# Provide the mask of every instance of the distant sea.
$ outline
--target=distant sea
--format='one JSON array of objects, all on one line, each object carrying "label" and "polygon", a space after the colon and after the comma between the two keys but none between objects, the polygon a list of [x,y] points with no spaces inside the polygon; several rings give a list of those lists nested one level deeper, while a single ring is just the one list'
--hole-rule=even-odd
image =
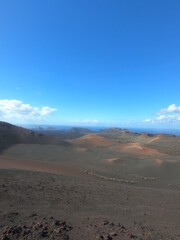
[{"label": "distant sea", "polygon": [[[180,129],[170,129],[152,128],[135,128],[131,127],[123,128],[125,127],[121,127],[119,128],[131,130],[133,132],[140,133],[144,132],[152,134],[158,134],[162,133],[167,134],[173,134],[179,136],[180,136]],[[40,127],[45,128],[53,128],[57,130],[68,130],[74,127],[77,128],[75,127],[83,128],[87,128],[94,131],[99,131],[105,129],[111,128],[112,127],[96,126],[73,126],[55,125],[35,125],[27,126],[27,125],[23,127],[29,128],[31,129]]]},{"label": "distant sea", "polygon": [[180,129],[167,129],[151,128],[127,128],[130,130],[134,132],[135,132],[139,133],[144,132],[152,134],[158,134],[162,133],[167,134],[173,134],[177,136],[180,136]]}]

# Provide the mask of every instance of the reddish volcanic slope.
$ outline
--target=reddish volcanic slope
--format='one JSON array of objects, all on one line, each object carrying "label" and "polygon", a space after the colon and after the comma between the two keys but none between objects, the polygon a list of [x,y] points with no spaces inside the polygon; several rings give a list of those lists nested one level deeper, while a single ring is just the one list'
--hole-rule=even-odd
[{"label": "reddish volcanic slope", "polygon": [[114,140],[99,136],[95,134],[89,134],[85,135],[79,138],[72,140],[71,141],[72,143],[85,146],[88,147],[105,147],[113,145],[115,142]]}]

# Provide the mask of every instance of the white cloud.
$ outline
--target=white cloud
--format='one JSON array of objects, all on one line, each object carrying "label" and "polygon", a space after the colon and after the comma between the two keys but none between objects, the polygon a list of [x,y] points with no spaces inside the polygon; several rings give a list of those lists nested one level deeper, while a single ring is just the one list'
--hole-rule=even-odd
[{"label": "white cloud", "polygon": [[151,122],[153,120],[149,118],[147,119],[145,119],[144,122]]},{"label": "white cloud", "polygon": [[48,107],[49,106],[44,106],[46,107],[42,107],[42,109],[40,111],[41,116],[45,116],[53,113],[56,111],[57,111],[57,109]]},{"label": "white cloud", "polygon": [[166,108],[161,109],[157,114],[156,112],[156,117],[152,118],[145,119],[144,121],[148,123],[154,123],[152,124],[161,123],[176,123],[180,122],[180,106],[176,106],[175,104],[172,104],[170,105]]},{"label": "white cloud", "polygon": [[58,110],[57,109],[46,106],[40,108],[38,107],[34,107],[29,104],[26,104],[19,100],[15,100],[15,99],[12,100],[6,99],[2,100],[0,100],[0,118],[4,120],[12,120],[19,119],[23,121],[24,120],[32,120],[41,119],[41,118],[50,114],[51,114]]},{"label": "white cloud", "polygon": [[80,125],[78,124],[87,125],[85,124],[89,125],[92,124],[93,125],[99,124],[103,123],[96,119],[82,119],[84,120],[80,119],[76,119],[75,118],[74,123]]},{"label": "white cloud", "polygon": [[82,120],[82,123],[89,124],[96,124],[100,123],[100,121],[95,119],[86,119]]},{"label": "white cloud", "polygon": [[174,113],[180,113],[180,106],[176,106],[175,104],[172,104],[168,106],[168,107],[161,110],[160,110],[159,114]]}]

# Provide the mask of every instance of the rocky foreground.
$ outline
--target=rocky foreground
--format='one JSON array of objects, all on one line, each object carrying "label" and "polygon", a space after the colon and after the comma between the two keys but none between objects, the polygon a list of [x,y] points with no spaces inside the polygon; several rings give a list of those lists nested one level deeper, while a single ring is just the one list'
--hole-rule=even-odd
[{"label": "rocky foreground", "polygon": [[179,239],[179,230],[178,226],[179,216],[178,212],[179,210],[179,193],[176,189],[169,191],[163,190],[140,187],[130,184],[107,181],[89,175],[69,176],[64,176],[52,174],[27,171],[7,170],[0,170],[0,239],[4,240],[17,239],[71,239],[75,240],[82,239],[117,240],[121,239],[128,240],[132,239],[143,240],[156,240],[161,239],[170,240],[175,240]]}]

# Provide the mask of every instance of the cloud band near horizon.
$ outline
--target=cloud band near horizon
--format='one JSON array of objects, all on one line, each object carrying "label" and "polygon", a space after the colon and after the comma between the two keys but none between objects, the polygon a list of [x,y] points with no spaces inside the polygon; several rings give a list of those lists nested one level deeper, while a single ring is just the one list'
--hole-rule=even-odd
[{"label": "cloud band near horizon", "polygon": [[145,122],[154,124],[159,123],[175,123],[180,122],[180,106],[176,106],[176,104],[172,104],[170,105],[166,108],[161,109],[157,114],[156,112],[156,117],[152,118],[148,118],[144,120]]}]

